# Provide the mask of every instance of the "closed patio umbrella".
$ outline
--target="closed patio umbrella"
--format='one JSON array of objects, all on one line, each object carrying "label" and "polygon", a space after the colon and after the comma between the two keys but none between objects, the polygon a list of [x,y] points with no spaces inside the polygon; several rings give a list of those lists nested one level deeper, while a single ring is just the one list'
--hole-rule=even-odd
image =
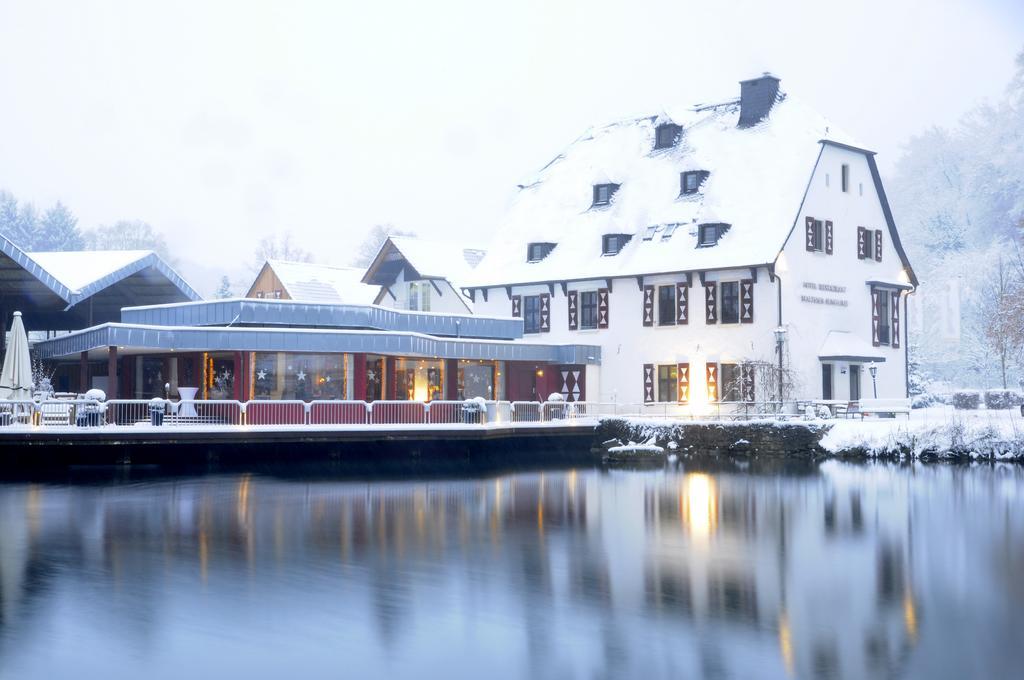
[{"label": "closed patio umbrella", "polygon": [[0,399],[19,400],[26,400],[31,398],[32,388],[32,375],[28,340],[20,312],[14,312],[10,334],[10,338],[0,374]]}]

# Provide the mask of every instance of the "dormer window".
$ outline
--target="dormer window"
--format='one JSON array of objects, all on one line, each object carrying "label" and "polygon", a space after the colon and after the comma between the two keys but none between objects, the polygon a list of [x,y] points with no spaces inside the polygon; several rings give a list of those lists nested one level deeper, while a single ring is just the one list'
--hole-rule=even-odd
[{"label": "dormer window", "polygon": [[670,148],[676,146],[681,135],[681,126],[673,123],[668,123],[657,126],[655,137],[655,149],[661,149]]},{"label": "dormer window", "polygon": [[698,247],[709,247],[717,245],[722,235],[728,231],[731,225],[722,223],[699,224],[698,231]]},{"label": "dormer window", "polygon": [[620,184],[598,184],[593,186],[593,206],[604,206],[609,204],[613,196],[618,189]]},{"label": "dormer window", "polygon": [[686,171],[681,174],[681,195],[696,194],[710,174],[708,171]]},{"label": "dormer window", "polygon": [[617,255],[622,249],[632,238],[632,234],[607,234],[602,237],[602,255],[611,256]]},{"label": "dormer window", "polygon": [[543,259],[552,251],[556,244],[548,242],[537,242],[533,243],[529,243],[528,247],[527,262],[538,262]]}]

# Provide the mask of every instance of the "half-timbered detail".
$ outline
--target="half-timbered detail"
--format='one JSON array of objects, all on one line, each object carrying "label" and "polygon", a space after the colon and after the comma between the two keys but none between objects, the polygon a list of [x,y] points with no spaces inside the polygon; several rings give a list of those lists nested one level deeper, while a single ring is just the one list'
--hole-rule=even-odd
[{"label": "half-timbered detail", "polygon": [[522,295],[513,295],[511,298],[511,309],[512,317],[517,318],[522,318]]},{"label": "half-timbered detail", "polygon": [[605,329],[609,328],[609,288],[598,288],[598,329]]},{"label": "half-timbered detail", "polygon": [[805,217],[805,249],[808,251],[813,251],[816,249],[815,244],[815,220],[812,216]]},{"label": "half-timbered detail", "polygon": [[874,259],[879,262],[883,261],[882,260],[882,231],[879,229],[874,231]]},{"label": "half-timbered detail", "polygon": [[880,293],[877,289],[871,288],[871,329],[872,345],[877,347],[881,345],[880,336],[881,312],[880,307]]},{"label": "half-timbered detail", "polygon": [[643,401],[646,403],[650,403],[655,401],[655,380],[654,375],[655,369],[654,364],[643,364]]},{"label": "half-timbered detail", "polygon": [[540,332],[550,332],[551,328],[550,305],[550,294],[544,293],[539,296],[540,300]]},{"label": "half-timbered detail", "polygon": [[857,255],[858,259],[866,259],[867,242],[866,244],[868,231],[866,228],[858,226],[857,229]]},{"label": "half-timbered detail", "polygon": [[741,323],[754,323],[754,280],[747,279],[740,282],[740,319]]},{"label": "half-timbered detail", "polygon": [[642,311],[642,325],[645,327],[650,327],[654,325],[654,302],[655,286],[646,284],[643,288]]},{"label": "half-timbered detail", "polygon": [[898,292],[893,292],[890,297],[891,317],[890,331],[891,337],[891,346],[894,348],[900,348],[900,296]]},{"label": "half-timbered detail", "polygon": [[689,373],[690,367],[689,363],[677,363],[678,394],[677,398],[679,403],[688,403],[690,392],[690,377]]},{"label": "half-timbered detail", "polygon": [[676,283],[676,302],[677,306],[676,321],[677,325],[684,325],[688,323],[689,314],[688,313],[688,299],[689,287],[684,283]]},{"label": "half-timbered detail", "polygon": [[833,225],[832,221],[825,220],[825,236],[824,234],[825,241],[824,246],[826,254],[831,255],[833,254]]},{"label": "half-timbered detail", "polygon": [[567,305],[568,327],[569,330],[578,330],[579,326],[579,294],[576,290],[567,292]]}]

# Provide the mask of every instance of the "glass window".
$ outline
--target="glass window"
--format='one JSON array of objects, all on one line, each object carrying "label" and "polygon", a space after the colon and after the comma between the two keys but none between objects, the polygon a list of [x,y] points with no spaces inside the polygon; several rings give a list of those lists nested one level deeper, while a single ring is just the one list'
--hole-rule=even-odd
[{"label": "glass window", "polygon": [[653,239],[657,232],[661,229],[660,225],[647,226],[643,236],[643,240],[648,241]]},{"label": "glass window", "polygon": [[458,399],[466,399],[481,397],[487,400],[495,400],[496,370],[495,362],[460,360],[458,371]]},{"label": "glass window", "polygon": [[612,197],[618,188],[618,185],[614,184],[599,184],[593,186],[593,205],[605,205],[609,204]]},{"label": "glass window", "polygon": [[864,229],[863,233],[864,235],[860,254],[863,259],[873,259],[873,231],[869,229]]},{"label": "glass window", "polygon": [[841,169],[841,188],[842,192],[848,192],[849,188],[849,165],[845,164],[842,164]]},{"label": "glass window", "polygon": [[861,365],[849,365],[850,381],[850,401],[859,401],[861,397],[861,385],[860,383]]},{"label": "glass window", "polygon": [[677,365],[662,365],[658,366],[658,387],[657,400],[660,402],[675,402],[678,398],[677,371]]},{"label": "glass window", "polygon": [[597,329],[597,305],[597,291],[584,291],[579,293],[579,315],[581,329]]},{"label": "glass window", "polygon": [[723,363],[720,367],[719,377],[720,381],[721,401],[726,402],[736,402],[741,401],[742,389],[742,372],[739,365]]},{"label": "glass window", "polygon": [[659,125],[656,129],[656,137],[655,148],[658,149],[673,147],[676,143],[680,132],[680,126],[670,123]]},{"label": "glass window", "polygon": [[665,225],[663,231],[661,238],[662,241],[666,241],[670,239],[679,225],[675,223]]},{"label": "glass window", "polygon": [[699,226],[698,237],[699,235],[698,246],[700,247],[716,245],[722,235],[728,231],[730,225],[726,224],[703,224]]},{"label": "glass window", "polygon": [[524,333],[539,333],[541,329],[540,296],[527,296],[523,298]]},{"label": "glass window", "polygon": [[697,193],[704,181],[710,174],[706,171],[688,171],[681,174],[681,193],[685,195]]},{"label": "glass window", "polygon": [[822,398],[825,400],[829,400],[833,399],[833,366],[829,363],[824,363],[822,366]]},{"label": "glass window", "polygon": [[207,399],[235,399],[234,382],[235,364],[233,356],[210,356],[207,361]]},{"label": "glass window", "polygon": [[395,364],[395,370],[396,390],[395,399],[402,400],[429,401],[443,398],[443,360],[409,359],[396,359]]},{"label": "glass window", "polygon": [[272,352],[253,354],[253,399],[296,400],[310,401],[316,399],[344,399],[346,380],[344,354],[325,354]]},{"label": "glass window", "polygon": [[[382,357],[370,355],[366,357],[365,367],[366,385],[365,395],[362,396],[366,401],[371,402],[383,398],[384,372],[384,361]],[[357,400],[361,395],[356,395]]]},{"label": "glass window", "polygon": [[430,294],[432,286],[429,282],[408,282],[408,309],[412,311],[430,311]]},{"label": "glass window", "polygon": [[739,286],[738,282],[722,282],[720,285],[720,294],[721,302],[720,319],[722,324],[735,323],[739,323]]},{"label": "glass window", "polygon": [[545,258],[554,248],[556,244],[546,243],[532,243],[528,244],[528,262],[536,262]]},{"label": "glass window", "polygon": [[814,220],[812,230],[812,246],[814,251],[822,251],[824,242],[823,235],[823,222],[820,220]]},{"label": "glass window", "polygon": [[890,309],[890,295],[888,291],[881,290],[877,291],[879,303],[879,325],[878,334],[880,344],[887,345],[891,343],[890,332],[890,320],[891,316]]},{"label": "glass window", "polygon": [[674,285],[658,286],[658,323],[660,326],[671,325],[675,325],[676,321],[676,291]]},{"label": "glass window", "polygon": [[142,390],[137,398],[148,399],[155,397],[165,397],[163,388],[165,383],[164,370],[164,359],[160,357],[143,357],[141,361]]}]

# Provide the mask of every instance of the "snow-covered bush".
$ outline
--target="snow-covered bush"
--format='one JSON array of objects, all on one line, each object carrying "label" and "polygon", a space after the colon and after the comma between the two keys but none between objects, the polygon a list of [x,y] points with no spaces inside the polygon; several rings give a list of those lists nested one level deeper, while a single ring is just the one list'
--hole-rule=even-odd
[{"label": "snow-covered bush", "polygon": [[927,392],[919,394],[912,397],[911,406],[914,409],[918,409],[927,408],[933,406],[937,403],[941,403],[937,400],[936,395]]},{"label": "snow-covered bush", "polygon": [[1024,395],[1019,392],[1011,390],[994,389],[985,392],[984,397],[986,408],[993,410],[1004,410],[1019,407],[1024,401]]},{"label": "snow-covered bush", "polygon": [[980,401],[980,394],[976,391],[959,391],[952,394],[952,403],[955,409],[964,410],[973,410],[978,408]]}]

